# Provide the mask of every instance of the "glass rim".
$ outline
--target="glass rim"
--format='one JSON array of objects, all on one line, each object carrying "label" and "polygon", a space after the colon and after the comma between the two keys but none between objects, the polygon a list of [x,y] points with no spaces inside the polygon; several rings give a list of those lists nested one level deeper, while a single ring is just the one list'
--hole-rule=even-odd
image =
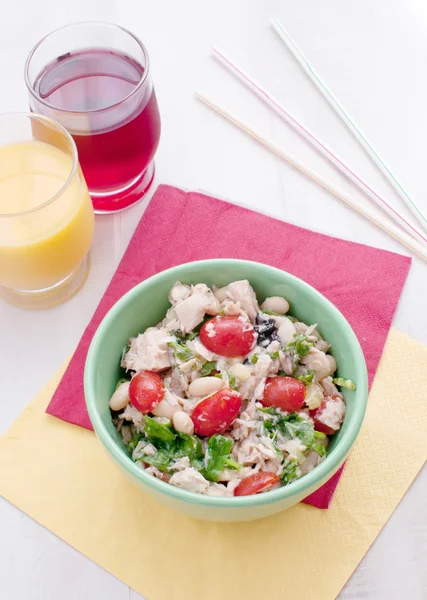
[{"label": "glass rim", "polygon": [[[137,92],[138,92],[147,79],[150,71],[149,55],[144,45],[138,37],[129,30],[119,25],[105,21],[80,21],[62,26],[48,33],[35,44],[27,57],[24,68],[24,78],[26,86],[29,92],[34,98],[45,106],[56,111],[71,114],[89,114],[102,113],[118,106],[133,96]],[[120,30],[134,39],[142,51],[146,62],[142,76],[133,90],[120,100],[106,107],[81,111],[77,110],[64,110],[46,101],[37,94],[30,82],[29,72],[31,60],[39,48],[47,38],[63,30],[82,25],[98,25],[112,27]]]},{"label": "glass rim", "polygon": [[[44,121],[54,126],[70,142],[72,153],[72,166],[69,174],[66,180],[55,194],[39,205],[29,209],[12,213],[0,213],[0,219],[9,218],[13,218],[37,212],[48,205],[52,203],[65,192],[64,191],[69,185],[76,173],[78,164],[78,154],[76,145],[71,135],[64,127],[49,117],[37,113],[17,112],[7,112],[3,113],[0,113],[0,121],[2,118],[19,117],[23,117],[31,119],[35,119]],[[0,144],[0,148],[3,147],[20,142],[12,142],[9,144]]]}]

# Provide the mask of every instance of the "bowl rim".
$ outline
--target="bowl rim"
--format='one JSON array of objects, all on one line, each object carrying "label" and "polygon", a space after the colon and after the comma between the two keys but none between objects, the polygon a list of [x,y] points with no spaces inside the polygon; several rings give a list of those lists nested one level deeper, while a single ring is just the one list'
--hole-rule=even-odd
[{"label": "bowl rim", "polygon": [[[245,508],[269,504],[302,495],[313,486],[323,479],[327,480],[336,472],[347,456],[360,430],[365,415],[368,397],[368,381],[366,365],[362,349],[356,335],[348,322],[335,305],[313,287],[301,279],[281,269],[255,261],[225,258],[217,258],[183,263],[164,270],[149,277],[132,288],[112,306],[99,325],[94,335],[87,354],[84,373],[84,391],[86,404],[91,422],[99,439],[112,458],[126,471],[156,492],[186,503],[202,505],[206,507]],[[209,496],[188,491],[169,484],[144,472],[117,444],[109,434],[96,407],[94,385],[97,354],[111,323],[133,297],[139,295],[144,288],[170,276],[173,272],[194,265],[224,266],[241,264],[250,265],[285,277],[287,281],[303,288],[308,295],[325,304],[332,314],[337,320],[344,334],[349,337],[355,350],[356,358],[357,388],[354,393],[353,402],[357,401],[360,406],[353,419],[348,425],[342,438],[333,450],[320,465],[299,479],[286,486],[265,493],[250,496],[228,497]]]}]

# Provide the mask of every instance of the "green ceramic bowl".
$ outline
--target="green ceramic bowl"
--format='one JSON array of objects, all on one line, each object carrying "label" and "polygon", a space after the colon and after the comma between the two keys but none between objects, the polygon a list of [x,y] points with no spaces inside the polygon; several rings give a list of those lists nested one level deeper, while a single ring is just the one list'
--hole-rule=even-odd
[{"label": "green ceramic bowl", "polygon": [[[197,518],[218,521],[242,521],[262,518],[290,507],[315,491],[334,475],[346,458],[361,428],[367,402],[367,371],[361,347],[350,325],[334,305],[312,287],[288,273],[259,263],[230,259],[216,259],[183,264],[159,273],[136,286],[126,294],[113,306],[100,325],[90,346],[85,367],[85,393],[88,412],[96,434],[107,452],[122,472],[144,491],[170,507]],[[211,497],[188,492],[163,482],[143,472],[131,459],[111,420],[108,403],[120,374],[119,364],[122,350],[129,338],[158,323],[164,316],[168,307],[168,291],[177,280],[189,284],[203,283],[220,287],[238,279],[248,279],[254,288],[261,303],[267,296],[279,295],[287,298],[291,306],[290,313],[306,323],[318,323],[318,330],[332,346],[338,365],[338,373],[357,382],[357,391],[345,391],[347,411],[343,426],[331,441],[327,458],[315,469],[300,479],[285,487],[259,495],[231,498]]]}]

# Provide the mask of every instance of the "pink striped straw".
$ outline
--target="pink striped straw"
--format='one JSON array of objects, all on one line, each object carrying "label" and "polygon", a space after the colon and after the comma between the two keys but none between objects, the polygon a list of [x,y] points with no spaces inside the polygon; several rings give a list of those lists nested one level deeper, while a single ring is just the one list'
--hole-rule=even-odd
[{"label": "pink striped straw", "polygon": [[338,156],[320,140],[304,125],[298,120],[261,86],[234,63],[222,52],[218,48],[213,48],[214,56],[233,74],[238,78],[252,91],[279,114],[283,119],[291,125],[336,167],[350,179],[354,183],[374,202],[379,206],[405,229],[414,238],[414,233],[425,242],[427,242],[427,238],[422,231],[413,225],[402,215],[396,210],[356,173]]}]

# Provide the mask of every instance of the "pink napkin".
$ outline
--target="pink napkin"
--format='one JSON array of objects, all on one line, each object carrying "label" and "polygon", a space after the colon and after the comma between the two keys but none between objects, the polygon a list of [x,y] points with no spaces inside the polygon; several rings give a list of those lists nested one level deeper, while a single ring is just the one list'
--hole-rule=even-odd
[{"label": "pink napkin", "polygon": [[[86,354],[95,331],[106,313],[118,299],[136,284],[158,272],[178,264],[207,258],[239,258],[262,262],[287,271],[301,278],[316,288],[339,308],[351,324],[363,348],[368,370],[369,382],[372,382],[411,262],[410,258],[389,252],[319,234],[216,199],[199,193],[183,191],[173,187],[161,185],[156,191],[135,232],[127,250],[78,347],[47,409],[49,414],[83,427],[92,428],[86,409],[83,390],[83,373]],[[305,501],[320,508],[328,508],[342,470]]]}]

